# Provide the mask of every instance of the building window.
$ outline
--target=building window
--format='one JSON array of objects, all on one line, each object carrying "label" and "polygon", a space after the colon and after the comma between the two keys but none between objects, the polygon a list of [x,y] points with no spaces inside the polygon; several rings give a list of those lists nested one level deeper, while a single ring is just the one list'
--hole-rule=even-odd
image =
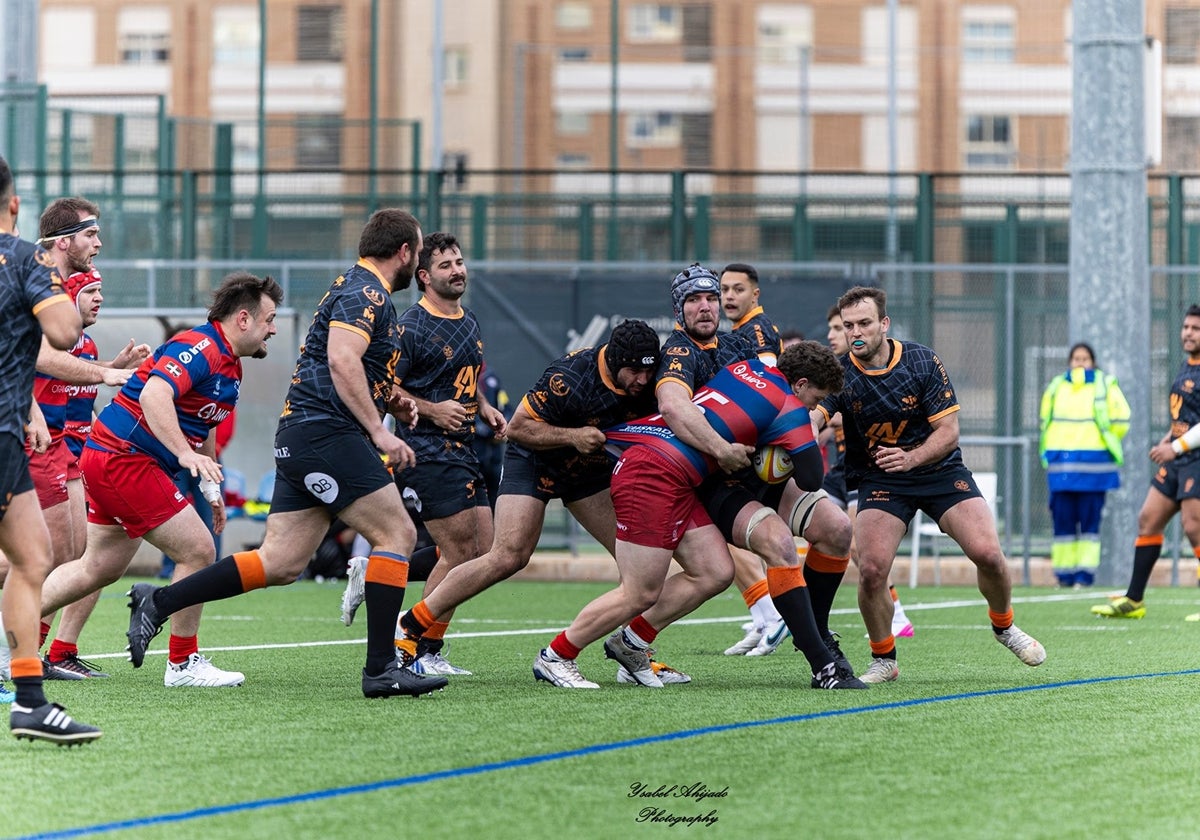
[{"label": "building window", "polygon": [[569,153],[556,155],[556,169],[585,169],[589,168],[591,164],[590,158],[587,154]]},{"label": "building window", "polygon": [[1200,163],[1200,118],[1167,116],[1165,123],[1165,136],[1163,144],[1164,158],[1162,162],[1163,168],[1169,171],[1196,170]]},{"label": "building window", "polygon": [[590,60],[590,49],[583,47],[570,47],[561,49],[558,54],[560,62],[586,62]]},{"label": "building window", "polygon": [[296,165],[301,168],[328,169],[340,166],[341,160],[341,133],[337,122],[327,117],[300,117],[296,123]]},{"label": "building window", "polygon": [[1015,164],[1015,150],[1012,144],[1012,131],[1010,118],[1006,116],[984,115],[972,115],[966,119],[965,167],[969,169],[1009,169]]},{"label": "building window", "polygon": [[297,10],[297,60],[313,62],[337,62],[343,60],[344,50],[344,12],[341,6],[300,6]]},{"label": "building window", "polygon": [[964,63],[998,63],[1009,64],[1014,62],[1015,27],[1015,13],[1012,8],[999,6],[969,6],[962,9],[962,46]]},{"label": "building window", "polygon": [[564,30],[579,30],[591,28],[592,23],[592,14],[590,4],[586,2],[578,2],[578,0],[566,0],[566,2],[559,2],[555,10],[555,21],[558,28]]},{"label": "building window", "polygon": [[170,14],[167,8],[139,8],[121,10],[118,19],[118,52],[122,64],[166,64],[170,58]]},{"label": "building window", "polygon": [[1198,55],[1198,39],[1200,39],[1200,9],[1192,8],[1168,7],[1166,10],[1165,29],[1164,59],[1167,64],[1196,64]]},{"label": "building window", "polygon": [[464,46],[455,46],[444,49],[444,60],[443,79],[445,87],[449,89],[461,88],[467,84],[469,67],[468,58],[468,49]]},{"label": "building window", "polygon": [[655,148],[679,146],[682,140],[682,121],[679,113],[655,112],[653,113],[630,113],[627,123],[627,133],[626,144],[631,148]]},{"label": "building window", "polygon": [[589,134],[591,130],[590,115],[582,111],[561,111],[556,114],[556,130],[559,135],[570,136],[580,136]]},{"label": "building window", "polygon": [[679,43],[682,39],[683,31],[681,10],[678,6],[661,4],[638,4],[629,8],[627,36],[631,42]]},{"label": "building window", "polygon": [[771,64],[794,64],[801,58],[801,49],[812,46],[812,10],[807,6],[765,5],[758,8],[757,35],[757,50],[759,61]]},{"label": "building window", "polygon": [[213,62],[218,65],[252,65],[257,66],[259,57],[259,21],[257,11],[253,6],[222,6],[213,9]]}]

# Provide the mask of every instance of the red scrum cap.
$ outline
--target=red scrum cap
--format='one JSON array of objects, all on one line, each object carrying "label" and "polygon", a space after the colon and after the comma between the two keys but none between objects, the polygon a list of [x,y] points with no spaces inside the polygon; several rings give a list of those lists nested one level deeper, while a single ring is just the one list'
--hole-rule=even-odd
[{"label": "red scrum cap", "polygon": [[78,272],[71,275],[63,282],[63,290],[77,303],[78,295],[85,290],[100,286],[102,282],[102,277],[98,270],[94,269],[86,272]]}]

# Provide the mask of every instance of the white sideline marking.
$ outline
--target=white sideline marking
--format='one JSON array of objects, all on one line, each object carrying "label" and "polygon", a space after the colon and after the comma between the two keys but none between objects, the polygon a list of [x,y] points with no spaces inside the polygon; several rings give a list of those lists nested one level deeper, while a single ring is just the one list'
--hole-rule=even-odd
[{"label": "white sideline marking", "polygon": [[[218,652],[291,649],[345,645],[364,645],[365,638],[320,641],[212,647],[204,646],[204,652]],[[518,629],[446,633],[447,639],[557,634],[569,623],[569,619],[555,626]],[[1013,604],[1041,603],[1076,600],[1096,600],[1098,592],[1073,592],[1039,596],[1013,597]],[[984,606],[986,602],[981,598],[924,604],[903,602],[906,612],[916,612],[955,608]],[[678,626],[741,623],[746,622],[746,612],[733,616],[685,618],[673,623]],[[128,651],[113,653],[89,653],[81,657],[88,660],[115,659],[128,659]],[[205,616],[205,621],[225,620],[246,621],[256,620],[256,616]],[[502,623],[494,619],[456,619],[456,625],[472,623]],[[858,615],[858,608],[833,609],[830,615]],[[168,650],[147,650],[146,657],[166,655]],[[338,621],[337,615],[331,615],[330,623]],[[929,629],[940,629],[934,624]],[[919,625],[918,631],[925,625]]]}]

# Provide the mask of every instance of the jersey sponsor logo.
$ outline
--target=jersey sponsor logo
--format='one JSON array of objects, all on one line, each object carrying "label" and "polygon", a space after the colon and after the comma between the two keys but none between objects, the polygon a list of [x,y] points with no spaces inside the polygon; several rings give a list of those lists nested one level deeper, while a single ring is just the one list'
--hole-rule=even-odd
[{"label": "jersey sponsor logo", "polygon": [[173,362],[168,362],[164,365],[164,369],[173,377],[177,378],[183,375],[183,369]]},{"label": "jersey sponsor logo", "polygon": [[185,350],[179,354],[179,360],[185,364],[189,364],[193,358],[191,352]]},{"label": "jersey sponsor logo", "polygon": [[367,300],[375,306],[380,307],[384,305],[385,301],[384,295],[378,290],[371,288],[364,288],[363,293]]},{"label": "jersey sponsor logo", "polygon": [[755,375],[749,366],[744,364],[740,364],[732,369],[733,374],[746,383],[758,390],[763,390],[768,387],[768,383]]},{"label": "jersey sponsor logo", "polygon": [[304,484],[310,493],[325,504],[332,504],[338,496],[339,486],[334,478],[324,473],[309,473],[304,478]]},{"label": "jersey sponsor logo", "polygon": [[375,310],[370,307],[365,307],[362,314],[362,319],[371,324],[374,324],[375,320]]},{"label": "jersey sponsor logo", "polygon": [[276,458],[286,458],[290,457],[290,451],[289,447],[274,447],[274,453]]},{"label": "jersey sponsor logo", "polygon": [[207,403],[196,412],[196,416],[201,419],[217,424],[221,422],[229,416],[231,410],[222,408],[213,403]]},{"label": "jersey sponsor logo", "polygon": [[865,431],[871,449],[881,444],[896,445],[905,429],[908,421],[901,421],[897,427],[890,423],[874,423]]},{"label": "jersey sponsor logo", "polygon": [[[206,337],[188,349],[192,354],[198,354],[211,345],[211,341]],[[182,360],[182,353],[181,358]]]},{"label": "jersey sponsor logo", "polygon": [[[49,252],[39,248],[35,253],[36,262],[40,265],[48,268],[55,269],[55,265]],[[61,285],[61,278],[58,274],[57,269],[52,274],[52,284],[57,284]]]},{"label": "jersey sponsor logo", "polygon": [[570,393],[570,388],[567,384],[562,375],[556,373],[550,379],[548,385],[551,392],[556,396],[563,397]]}]

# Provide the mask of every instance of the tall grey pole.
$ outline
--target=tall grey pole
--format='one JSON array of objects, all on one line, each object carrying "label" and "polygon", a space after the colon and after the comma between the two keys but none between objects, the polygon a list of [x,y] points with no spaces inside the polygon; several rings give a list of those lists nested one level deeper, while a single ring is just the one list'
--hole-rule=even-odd
[{"label": "tall grey pole", "polygon": [[1149,300],[1144,93],[1144,4],[1142,0],[1076,0],[1074,5],[1069,312],[1069,341],[1083,340],[1100,349],[1099,367],[1117,376],[1132,409],[1132,424],[1124,442],[1125,459],[1120,490],[1108,494],[1102,529],[1101,582],[1123,586],[1129,579],[1140,504],[1152,475],[1147,454],[1153,434],[1149,424],[1151,398],[1164,399],[1163,393],[1151,394]]},{"label": "tall grey pole", "polygon": [[445,60],[444,49],[443,5],[442,0],[433,0],[433,44],[431,132],[431,168],[439,171],[444,168],[443,131],[444,67]]},{"label": "tall grey pole", "polygon": [[887,0],[887,112],[888,178],[888,203],[885,248],[887,262],[894,264],[898,261],[898,241],[896,195],[896,175],[898,164],[898,141],[897,74],[897,28],[898,0]]},{"label": "tall grey pole", "polygon": [[[0,108],[0,139],[6,147],[11,138],[17,147],[0,149],[13,170],[19,173],[35,166],[34,147],[37,142],[33,100],[37,90],[39,0],[4,0],[0,5],[0,101],[10,95],[22,106],[11,111],[6,107]],[[10,113],[14,115],[14,126],[8,124]]]}]

